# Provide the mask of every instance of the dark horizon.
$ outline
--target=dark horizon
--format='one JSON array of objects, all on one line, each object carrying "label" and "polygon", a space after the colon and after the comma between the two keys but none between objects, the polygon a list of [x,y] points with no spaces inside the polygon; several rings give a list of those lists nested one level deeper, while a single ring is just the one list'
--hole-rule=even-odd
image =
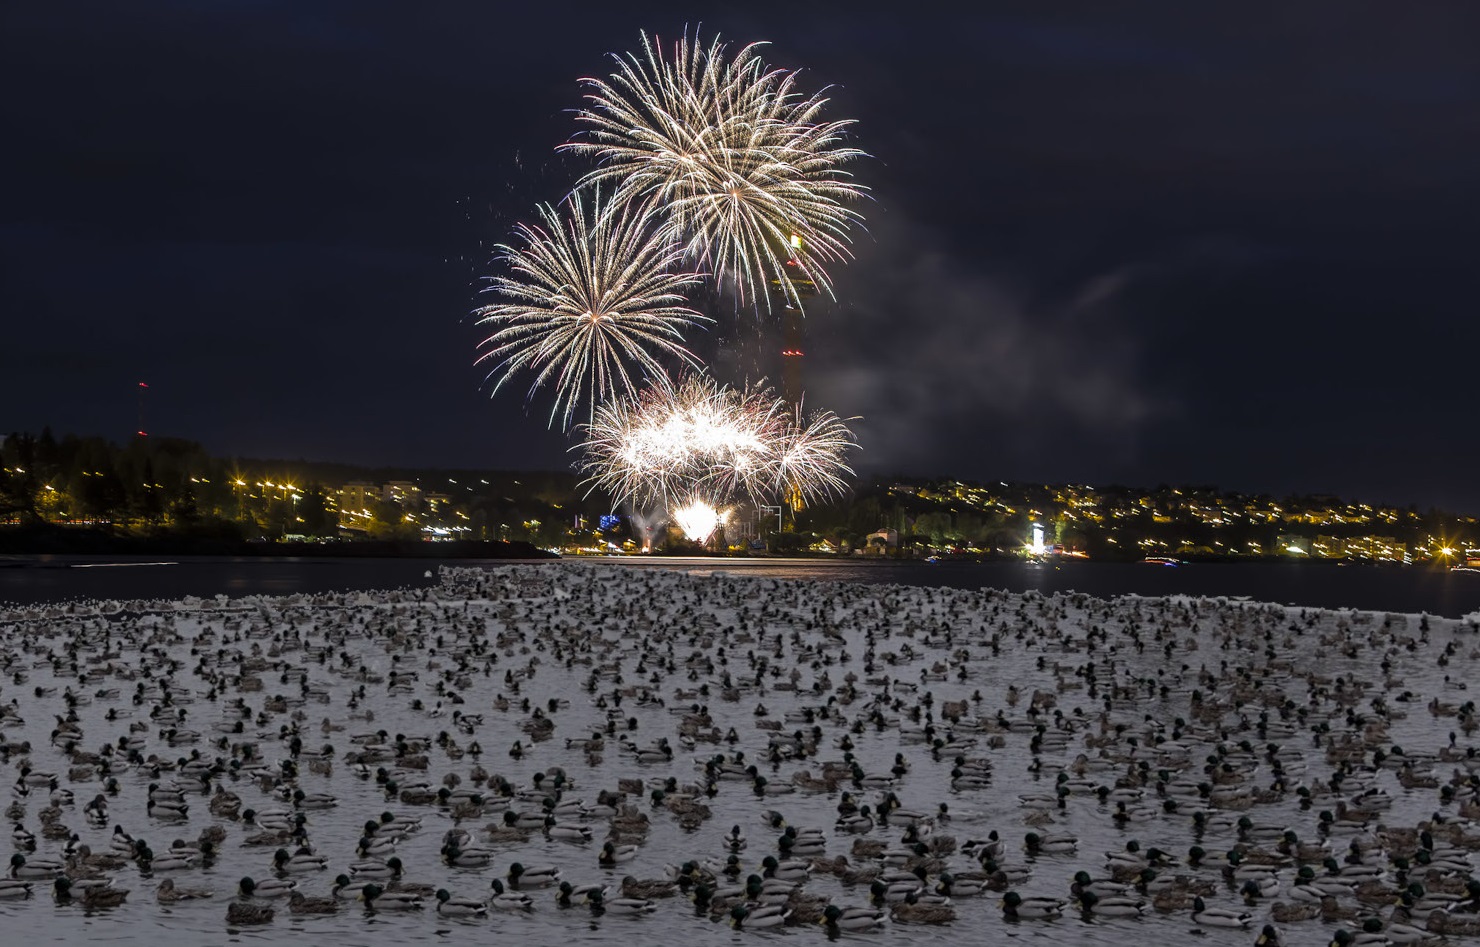
[{"label": "dark horizon", "polygon": [[[802,69],[805,92],[831,86],[827,118],[857,118],[855,143],[873,156],[851,168],[871,191],[852,264],[833,270],[838,298],[807,319],[807,403],[858,421],[860,476],[902,473],[984,482],[1204,484],[1251,494],[1330,494],[1357,501],[1480,512],[1480,452],[1468,375],[1479,338],[1471,274],[1480,244],[1472,213],[1480,191],[1480,7],[1441,1],[1403,13],[1372,1],[1240,8],[1150,1],[1119,8],[1077,0],[1062,4],[993,3],[963,17],[757,3],[701,22],[703,37],[770,41],[768,61]],[[573,133],[582,77],[607,74],[610,54],[637,50],[642,29],[671,41],[698,20],[667,4],[517,9],[450,1],[415,9],[379,1],[204,7],[166,0],[147,10],[84,0],[7,10],[0,33],[0,69],[15,91],[0,107],[15,140],[0,161],[15,187],[0,214],[0,301],[8,315],[0,429],[127,439],[138,426],[137,382],[148,382],[145,429],[197,441],[217,456],[309,456],[353,465],[549,471],[569,464],[568,440],[545,426],[551,398],[515,384],[491,399],[474,357],[482,334],[469,317],[494,244],[575,182],[581,163],[553,151]]]}]

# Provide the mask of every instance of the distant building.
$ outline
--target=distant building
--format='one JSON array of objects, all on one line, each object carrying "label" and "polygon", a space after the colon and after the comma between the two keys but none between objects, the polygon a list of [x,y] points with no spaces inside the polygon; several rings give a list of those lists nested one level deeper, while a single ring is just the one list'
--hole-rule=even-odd
[{"label": "distant building", "polygon": [[353,481],[339,488],[336,494],[340,526],[352,528],[365,528],[373,514],[374,508],[381,500],[381,490],[378,485],[365,481]]},{"label": "distant building", "polygon": [[867,535],[864,548],[868,551],[896,549],[898,545],[898,532],[892,528],[883,528]]},{"label": "distant building", "polygon": [[395,503],[408,511],[419,510],[423,503],[422,490],[417,483],[410,481],[390,481],[382,485],[382,498],[386,501]]}]

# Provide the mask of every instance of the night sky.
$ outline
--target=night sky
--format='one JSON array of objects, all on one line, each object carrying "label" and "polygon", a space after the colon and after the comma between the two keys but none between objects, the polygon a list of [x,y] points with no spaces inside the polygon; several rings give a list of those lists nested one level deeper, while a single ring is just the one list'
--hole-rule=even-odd
[{"label": "night sky", "polygon": [[1480,3],[987,2],[966,16],[915,3],[838,14],[819,4],[729,4],[719,16],[701,5],[349,1],[12,2],[0,9],[4,198],[0,203],[0,429],[128,437],[137,425],[136,382],[148,381],[150,433],[197,439],[215,454],[395,465],[554,469],[570,464],[569,439],[546,428],[550,397],[508,388],[493,399],[476,358],[479,277],[494,272],[490,249],[542,201],[558,201],[586,166],[553,150],[573,133],[582,77],[609,74],[609,55],[637,49],[641,29],[669,40],[702,21],[702,37],[770,41],[769,62],[804,69],[803,90],[832,86],[828,118],[857,118],[855,143],[873,156],[850,168],[872,192],[853,264],[833,269],[839,299],[808,314],[807,403],[857,417],[862,473],[1105,484],[1203,483],[1262,493],[1315,492],[1480,513],[1476,279],[1480,256]]}]

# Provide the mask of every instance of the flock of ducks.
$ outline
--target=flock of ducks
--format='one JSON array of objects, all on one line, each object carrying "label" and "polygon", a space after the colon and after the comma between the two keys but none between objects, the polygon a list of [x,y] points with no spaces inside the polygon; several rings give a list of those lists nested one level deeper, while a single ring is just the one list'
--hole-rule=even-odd
[{"label": "flock of ducks", "polygon": [[1475,620],[1307,610],[1226,600],[1146,599],[791,582],[557,563],[446,570],[434,589],[198,602],[80,602],[0,610],[0,763],[11,781],[9,873],[0,882],[0,911],[21,917],[44,897],[62,910],[139,912],[144,895],[169,912],[215,903],[229,927],[270,924],[282,916],[423,913],[452,918],[664,915],[752,930],[811,924],[835,935],[904,925],[1081,923],[1090,942],[1140,937],[1118,927],[1150,923],[1262,946],[1432,944],[1480,939],[1480,884],[1470,856],[1480,844],[1480,721],[1464,681],[1480,650]]}]

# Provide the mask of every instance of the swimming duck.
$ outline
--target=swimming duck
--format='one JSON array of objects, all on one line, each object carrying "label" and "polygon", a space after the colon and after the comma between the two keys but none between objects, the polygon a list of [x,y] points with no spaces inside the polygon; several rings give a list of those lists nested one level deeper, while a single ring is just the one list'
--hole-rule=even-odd
[{"label": "swimming duck", "polygon": [[278,849],[274,855],[273,863],[276,871],[283,873],[302,873],[327,869],[328,857],[313,854],[303,850],[291,854],[285,849]]},{"label": "swimming duck", "polygon": [[27,858],[24,854],[14,853],[10,860],[10,878],[21,880],[49,880],[58,877],[65,869],[64,863],[55,859],[43,858]]},{"label": "swimming duck", "polygon": [[598,865],[604,867],[609,867],[628,862],[634,859],[638,853],[639,847],[634,844],[617,845],[610,841],[606,841],[603,846],[598,856]]},{"label": "swimming duck", "polygon": [[0,879],[0,900],[22,899],[32,896],[34,884],[30,881],[14,879]]},{"label": "swimming duck", "polygon": [[470,916],[481,917],[487,914],[488,906],[483,902],[468,898],[457,898],[452,896],[446,888],[436,890],[435,896],[437,913],[452,916]]},{"label": "swimming duck", "polygon": [[758,905],[754,906],[736,905],[730,911],[730,925],[735,929],[767,929],[783,925],[791,912],[782,905]]},{"label": "swimming duck", "polygon": [[288,896],[288,904],[290,912],[295,915],[315,915],[336,913],[338,909],[338,901],[333,897],[320,897],[312,898],[306,897],[301,891],[293,890]]},{"label": "swimming duck", "polygon": [[512,887],[516,888],[531,887],[539,887],[557,884],[560,879],[560,872],[558,868],[549,866],[545,867],[527,868],[520,863],[516,862],[511,864],[507,876]]},{"label": "swimming duck", "polygon": [[1082,910],[1093,915],[1111,917],[1138,917],[1143,916],[1150,911],[1150,905],[1144,900],[1138,898],[1112,895],[1100,896],[1091,890],[1082,890],[1079,896],[1079,900]]},{"label": "swimming duck", "polygon": [[534,902],[530,896],[521,892],[506,891],[501,879],[493,878],[490,884],[491,895],[488,902],[491,907],[498,910],[531,910]]},{"label": "swimming duck", "polygon": [[1004,896],[1001,904],[1004,916],[1011,920],[1022,919],[1047,919],[1060,917],[1066,902],[1062,899],[1044,896],[1024,896],[1015,891],[1008,891]]},{"label": "swimming duck", "polygon": [[956,910],[950,904],[948,899],[944,901],[924,900],[922,895],[913,892],[902,901],[894,902],[890,908],[891,918],[902,923],[939,924],[949,923],[956,919]]},{"label": "swimming duck", "polygon": [[213,897],[213,891],[206,889],[180,888],[176,884],[173,878],[164,878],[156,889],[156,898],[162,903],[172,903],[184,900],[208,899]]},{"label": "swimming duck", "polygon": [[394,911],[419,910],[425,905],[421,894],[405,891],[389,891],[376,884],[368,884],[361,892],[361,898],[369,911]]},{"label": "swimming duck", "polygon": [[229,924],[266,924],[272,921],[275,913],[273,908],[241,901],[233,901],[228,906],[226,919]]},{"label": "swimming duck", "polygon": [[241,897],[271,898],[286,897],[297,887],[298,881],[291,879],[268,879],[258,882],[250,877],[244,877],[239,881],[238,892]]},{"label": "swimming duck", "polygon": [[1031,855],[1050,854],[1071,854],[1077,851],[1078,840],[1075,836],[1062,833],[1041,835],[1035,832],[1030,832],[1025,835],[1024,847],[1026,852]]},{"label": "swimming duck", "polygon": [[884,911],[871,907],[850,907],[846,908],[829,904],[823,910],[820,923],[831,931],[863,931],[874,930],[882,927],[885,921]]},{"label": "swimming duck", "polygon": [[1193,901],[1192,920],[1202,926],[1221,927],[1246,928],[1252,923],[1253,917],[1249,912],[1218,908],[1208,908],[1201,896],[1196,896]]},{"label": "swimming duck", "polygon": [[593,913],[609,913],[625,915],[638,915],[650,913],[656,910],[656,903],[651,899],[622,896],[614,898],[606,898],[605,888],[597,887],[587,892],[586,900]]}]

